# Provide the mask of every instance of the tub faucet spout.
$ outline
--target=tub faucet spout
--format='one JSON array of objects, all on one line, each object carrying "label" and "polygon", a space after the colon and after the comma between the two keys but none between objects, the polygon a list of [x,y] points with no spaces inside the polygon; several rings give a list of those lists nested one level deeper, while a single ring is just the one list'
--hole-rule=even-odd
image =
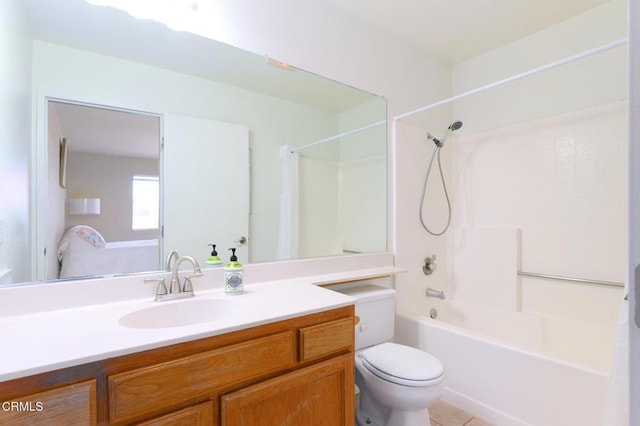
[{"label": "tub faucet spout", "polygon": [[426,296],[429,297],[435,297],[440,299],[445,300],[445,296],[444,291],[439,291],[431,288],[427,288],[426,292]]}]

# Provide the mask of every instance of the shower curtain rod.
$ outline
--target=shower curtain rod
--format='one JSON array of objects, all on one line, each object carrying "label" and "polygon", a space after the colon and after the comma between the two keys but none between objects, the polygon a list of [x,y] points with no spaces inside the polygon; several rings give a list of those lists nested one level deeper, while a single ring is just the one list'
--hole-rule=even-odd
[{"label": "shower curtain rod", "polygon": [[504,79],[493,82],[488,84],[453,96],[434,103],[429,105],[424,106],[394,117],[393,120],[396,121],[406,117],[438,107],[443,105],[466,97],[484,91],[527,77],[543,71],[581,59],[622,45],[627,43],[627,39],[623,38],[595,48],[581,52],[577,54],[571,55],[559,60],[537,67],[525,72],[520,73]]},{"label": "shower curtain rod", "polygon": [[315,146],[346,136],[375,127],[386,124],[386,119],[381,121],[377,122],[358,128],[348,131],[326,138],[317,141],[298,147],[291,149],[291,154],[302,151]]},{"label": "shower curtain rod", "polygon": [[[511,82],[578,60],[619,46],[627,43],[627,39],[623,38],[577,54],[568,56],[564,58],[532,69],[501,80],[496,81],[439,101],[407,112],[393,117],[393,120],[396,121],[446,104]],[[291,149],[291,154],[346,136],[375,127],[386,124],[386,120],[383,120],[326,138],[298,147]]]}]

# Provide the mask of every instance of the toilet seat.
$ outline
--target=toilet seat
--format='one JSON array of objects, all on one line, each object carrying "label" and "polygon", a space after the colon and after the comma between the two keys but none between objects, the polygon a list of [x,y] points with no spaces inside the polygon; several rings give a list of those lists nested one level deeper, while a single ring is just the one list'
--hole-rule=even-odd
[{"label": "toilet seat", "polygon": [[443,365],[438,359],[423,351],[407,346],[391,343],[384,343],[363,351],[360,355],[364,367],[375,375],[385,380],[401,385],[419,387],[432,385],[441,381],[444,371]]}]

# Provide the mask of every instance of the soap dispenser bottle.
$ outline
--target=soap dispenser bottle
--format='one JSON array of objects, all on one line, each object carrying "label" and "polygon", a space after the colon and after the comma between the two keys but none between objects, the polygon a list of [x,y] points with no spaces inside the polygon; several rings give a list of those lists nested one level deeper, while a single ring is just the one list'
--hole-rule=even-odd
[{"label": "soap dispenser bottle", "polygon": [[228,263],[223,268],[224,271],[225,293],[234,295],[243,293],[243,266],[239,263],[235,254],[236,248],[230,248],[232,254]]},{"label": "soap dispenser bottle", "polygon": [[212,250],[209,257],[207,259],[205,263],[208,265],[217,266],[222,265],[222,262],[223,263],[216,250],[216,245],[214,244],[207,245],[212,247]]}]

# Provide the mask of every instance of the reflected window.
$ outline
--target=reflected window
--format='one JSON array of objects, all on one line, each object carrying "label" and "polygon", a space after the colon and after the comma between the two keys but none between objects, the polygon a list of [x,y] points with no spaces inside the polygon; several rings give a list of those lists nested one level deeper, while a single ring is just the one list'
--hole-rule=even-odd
[{"label": "reflected window", "polygon": [[132,201],[132,230],[138,230],[158,229],[159,220],[159,178],[156,176],[133,176]]}]

